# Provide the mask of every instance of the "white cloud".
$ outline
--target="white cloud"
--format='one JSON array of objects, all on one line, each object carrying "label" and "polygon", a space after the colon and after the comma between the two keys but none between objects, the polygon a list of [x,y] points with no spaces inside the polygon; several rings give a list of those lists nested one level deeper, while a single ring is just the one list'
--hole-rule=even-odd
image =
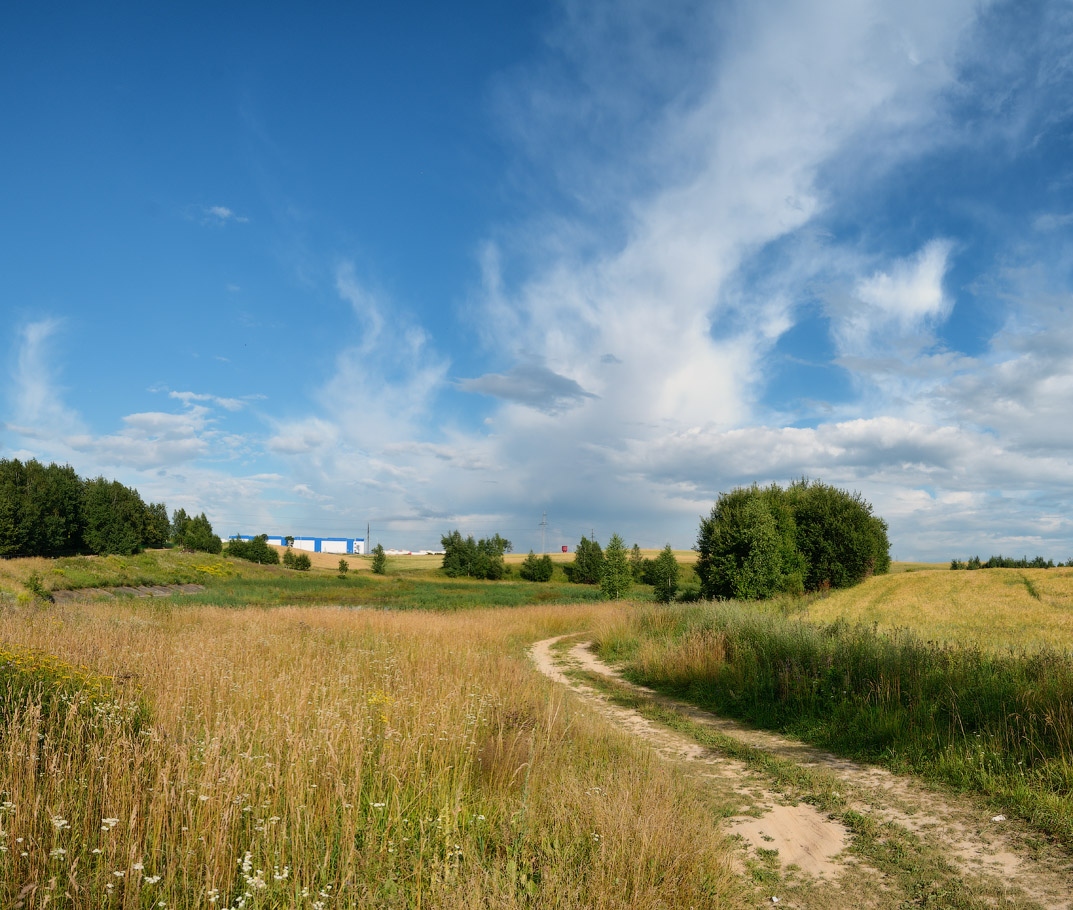
[{"label": "white cloud", "polygon": [[61,333],[64,325],[63,320],[48,318],[29,323],[22,328],[18,336],[18,348],[13,364],[9,396],[12,415],[20,433],[38,438],[83,432],[84,428],[79,416],[64,404],[61,391],[57,384],[56,357],[53,350],[52,340]]},{"label": "white cloud", "polygon": [[883,318],[895,321],[903,327],[915,327],[931,319],[941,318],[949,312],[950,303],[943,293],[942,284],[951,247],[949,241],[935,240],[928,244],[912,258],[895,263],[890,272],[878,272],[857,285],[857,294],[861,301],[877,310]]},{"label": "white cloud", "polygon": [[339,430],[332,422],[319,418],[308,418],[300,421],[288,421],[281,423],[281,430],[267,440],[267,448],[273,452],[285,455],[307,455],[335,447],[339,441]]},{"label": "white cloud", "polygon": [[204,222],[221,226],[231,223],[249,223],[249,217],[238,214],[229,207],[221,205],[206,206],[202,210]]},{"label": "white cloud", "polygon": [[170,391],[168,396],[189,405],[193,402],[208,402],[233,412],[239,411],[245,407],[245,402],[239,399],[217,396],[211,394],[175,391]]}]

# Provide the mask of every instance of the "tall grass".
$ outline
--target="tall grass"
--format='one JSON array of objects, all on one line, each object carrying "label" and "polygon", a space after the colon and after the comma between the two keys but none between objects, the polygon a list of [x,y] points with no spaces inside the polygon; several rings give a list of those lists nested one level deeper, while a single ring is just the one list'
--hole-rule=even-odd
[{"label": "tall grass", "polygon": [[[105,736],[64,700],[29,697],[0,722],[0,907],[115,908],[570,907],[743,906],[724,843],[692,789],[621,734],[612,731],[529,667],[523,644],[539,637],[582,629],[616,608],[562,607],[442,614],[313,608],[186,608],[163,602],[111,602],[76,606],[7,608],[0,617],[4,646],[50,667],[81,666],[148,712],[145,723],[118,725]],[[37,672],[26,657],[19,672]]]},{"label": "tall grass", "polygon": [[905,630],[883,634],[873,627],[839,620],[822,625],[784,616],[779,610],[724,602],[685,609],[647,608],[601,632],[601,653],[626,659],[632,680],[681,696],[703,707],[765,727],[785,731],[837,752],[923,773],[962,788],[976,790],[1022,814],[1043,830],[1073,847],[1073,655],[1049,650],[990,652],[977,647],[930,643]]}]

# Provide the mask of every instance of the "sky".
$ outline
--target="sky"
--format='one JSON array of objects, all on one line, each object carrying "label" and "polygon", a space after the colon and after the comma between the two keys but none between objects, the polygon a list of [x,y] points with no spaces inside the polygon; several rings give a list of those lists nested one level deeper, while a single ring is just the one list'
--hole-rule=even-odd
[{"label": "sky", "polygon": [[207,514],[217,532],[366,537],[389,548],[434,548],[446,532],[510,538],[516,551],[573,548],[582,535],[688,549],[721,491],[806,477],[860,493],[888,523],[894,559],[939,561],[996,554],[1073,559],[1073,7],[1068,2],[587,0],[359,3],[9,3],[0,13],[0,457],[70,464],[82,476],[120,479],[150,501]]}]

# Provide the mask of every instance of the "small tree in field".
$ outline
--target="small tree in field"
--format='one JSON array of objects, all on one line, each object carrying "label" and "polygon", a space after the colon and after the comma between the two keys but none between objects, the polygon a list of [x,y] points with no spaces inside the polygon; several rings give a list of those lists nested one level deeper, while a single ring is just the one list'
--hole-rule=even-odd
[{"label": "small tree in field", "polygon": [[341,579],[345,579],[349,569],[349,564],[346,559],[340,558],[338,565],[338,577]]},{"label": "small tree in field", "polygon": [[378,543],[373,549],[372,572],[375,574],[382,575],[386,574],[387,558],[382,544]]},{"label": "small tree in field", "polygon": [[633,580],[636,583],[642,582],[643,577],[645,560],[638,544],[635,542],[630,551],[629,559]]},{"label": "small tree in field", "polygon": [[575,583],[586,584],[599,584],[602,577],[604,558],[604,554],[600,545],[596,540],[583,537],[576,548],[574,561],[572,566],[571,581]]},{"label": "small tree in field", "polygon": [[632,572],[624,542],[618,534],[613,534],[604,553],[603,566],[600,581],[602,594],[609,599],[619,599],[625,596],[632,583]]},{"label": "small tree in field", "polygon": [[669,603],[674,600],[678,585],[679,569],[678,563],[669,544],[668,543],[652,563],[649,571],[649,575],[657,601],[664,603]]}]

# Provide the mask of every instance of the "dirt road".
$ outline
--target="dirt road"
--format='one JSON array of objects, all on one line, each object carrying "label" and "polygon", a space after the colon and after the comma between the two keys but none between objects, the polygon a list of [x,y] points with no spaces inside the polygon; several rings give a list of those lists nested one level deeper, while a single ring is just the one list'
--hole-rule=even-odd
[{"label": "dirt road", "polygon": [[[1030,907],[1073,910],[1073,866],[1068,855],[977,801],[925,787],[917,780],[841,759],[776,735],[747,728],[625,682],[615,669],[597,660],[584,641],[561,647],[562,636],[536,643],[530,651],[535,664],[546,676],[565,686],[620,728],[649,743],[657,754],[695,776],[721,804],[734,807],[726,821],[727,833],[739,840],[741,869],[755,882],[758,904],[816,908],[871,907]],[[643,715],[640,710],[615,705],[605,693],[583,681],[585,673],[604,678],[700,729],[714,732],[781,761],[780,767],[802,768],[808,780],[825,782],[824,799],[799,787],[786,787],[786,776],[766,773],[762,762],[738,760]]]}]

